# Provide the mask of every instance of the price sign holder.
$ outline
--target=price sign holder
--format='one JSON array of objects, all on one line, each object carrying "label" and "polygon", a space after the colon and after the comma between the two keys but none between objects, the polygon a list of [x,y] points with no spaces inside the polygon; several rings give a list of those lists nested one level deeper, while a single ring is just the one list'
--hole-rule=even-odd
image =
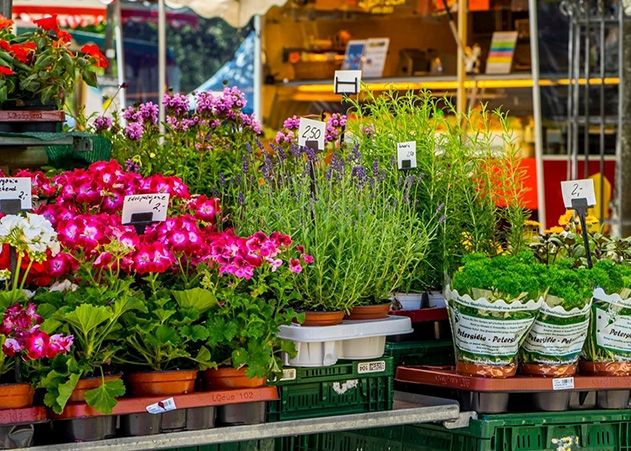
[{"label": "price sign holder", "polygon": [[133,225],[135,229],[138,234],[143,234],[148,226],[157,221],[153,220],[153,212],[144,212],[140,213],[135,213],[131,214],[131,219],[129,224]]},{"label": "price sign holder", "polygon": [[586,252],[586,256],[588,268],[592,268],[593,264],[592,263],[591,253],[586,223],[587,209],[591,206],[588,203],[586,198],[580,198],[578,199],[572,199],[572,207],[575,211],[579,217],[581,228],[582,236]]},{"label": "price sign holder", "polygon": [[[314,160],[309,159],[309,165],[310,187],[310,191],[311,199],[314,201],[311,206],[311,213],[312,221],[315,221],[315,217],[314,204],[316,198],[317,192],[315,174]],[[318,141],[305,141],[305,147],[317,152],[318,148]]]},{"label": "price sign holder", "polygon": [[593,181],[592,179],[584,179],[580,180],[565,181],[561,182],[561,189],[565,207],[574,210],[578,216],[580,221],[582,236],[584,243],[588,268],[592,268],[592,260],[586,223],[586,217],[588,208],[594,207],[596,204]]}]

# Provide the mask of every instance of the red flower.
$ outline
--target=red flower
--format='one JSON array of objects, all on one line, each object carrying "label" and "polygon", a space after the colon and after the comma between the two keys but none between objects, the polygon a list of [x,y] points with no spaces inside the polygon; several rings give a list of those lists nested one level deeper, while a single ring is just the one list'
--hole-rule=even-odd
[{"label": "red flower", "polygon": [[101,68],[107,68],[109,64],[107,58],[103,54],[97,45],[93,44],[86,44],[81,48],[81,52],[92,57],[95,61],[96,65]]},{"label": "red flower", "polygon": [[57,19],[57,15],[52,15],[47,17],[33,21],[35,25],[47,31],[53,30],[58,32],[59,28]]},{"label": "red flower", "polygon": [[0,49],[1,49],[5,51],[10,51],[11,47],[10,43],[8,41],[4,40],[0,40]]},{"label": "red flower", "polygon": [[0,29],[5,29],[12,26],[14,23],[14,21],[5,17],[1,15],[0,16]]},{"label": "red flower", "polygon": [[28,62],[29,56],[29,50],[18,44],[14,44],[10,46],[10,48],[11,52],[16,59],[22,63],[26,64]]},{"label": "red flower", "polygon": [[14,73],[14,72],[11,68],[4,66],[0,65],[0,75],[13,75]]},{"label": "red flower", "polygon": [[60,41],[64,42],[62,43],[67,43],[71,42],[72,38],[71,34],[65,31],[60,29],[61,30],[57,30],[57,35]]}]

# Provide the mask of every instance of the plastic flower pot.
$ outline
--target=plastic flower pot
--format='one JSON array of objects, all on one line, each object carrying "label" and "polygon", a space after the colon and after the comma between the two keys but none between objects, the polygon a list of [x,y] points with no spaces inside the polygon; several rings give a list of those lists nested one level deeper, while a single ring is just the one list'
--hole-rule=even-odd
[{"label": "plastic flower pot", "polygon": [[0,384],[0,409],[18,409],[32,406],[33,402],[34,390],[30,384]]},{"label": "plastic flower pot", "polygon": [[252,378],[245,375],[246,368],[240,368],[238,369],[226,367],[225,368],[211,369],[206,370],[203,375],[207,390],[218,389],[256,388],[264,386],[266,383],[266,378],[254,377]]},{"label": "plastic flower pot", "polygon": [[85,393],[90,390],[100,387],[102,383],[107,382],[113,381],[122,379],[120,375],[108,375],[110,376],[98,377],[83,378],[79,380],[68,401],[69,402],[85,402]]},{"label": "plastic flower pot", "polygon": [[306,311],[304,321],[301,326],[313,327],[316,326],[329,326],[334,325],[341,324],[344,318],[344,311],[322,312],[312,312]]},{"label": "plastic flower pot", "polygon": [[350,313],[348,319],[353,320],[367,320],[382,319],[387,318],[390,310],[391,303],[383,303],[385,304],[374,305],[360,306],[356,306],[352,308]]},{"label": "plastic flower pot", "polygon": [[422,293],[395,293],[393,296],[393,300],[398,303],[401,311],[419,310],[422,305],[422,300],[423,296]]},{"label": "plastic flower pot", "polygon": [[127,378],[131,396],[144,396],[173,395],[186,394],[194,391],[197,374],[197,370],[175,370],[173,371],[164,371],[146,372],[130,373]]}]

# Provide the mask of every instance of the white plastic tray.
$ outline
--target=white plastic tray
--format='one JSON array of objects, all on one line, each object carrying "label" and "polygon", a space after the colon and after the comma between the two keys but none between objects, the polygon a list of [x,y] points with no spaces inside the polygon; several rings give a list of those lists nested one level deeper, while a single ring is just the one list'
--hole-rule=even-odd
[{"label": "white plastic tray", "polygon": [[279,338],[290,340],[295,343],[297,354],[293,359],[285,354],[285,365],[304,367],[318,367],[334,365],[338,359],[369,359],[382,357],[385,349],[385,337],[389,335],[407,334],[413,332],[409,316],[391,316],[385,319],[368,321],[344,321],[341,325],[317,327],[308,327],[297,325],[281,326],[278,334]]}]

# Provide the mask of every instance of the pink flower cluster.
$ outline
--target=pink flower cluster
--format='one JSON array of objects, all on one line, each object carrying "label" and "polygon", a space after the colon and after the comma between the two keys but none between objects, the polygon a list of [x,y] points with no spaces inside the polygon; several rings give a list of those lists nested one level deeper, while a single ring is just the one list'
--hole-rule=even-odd
[{"label": "pink flower cluster", "polygon": [[40,324],[44,321],[36,312],[36,306],[30,302],[26,307],[16,303],[5,311],[0,329],[0,334],[5,335],[5,340],[1,351],[8,357],[23,355],[24,360],[36,360],[44,358],[53,358],[58,355],[69,352],[74,340],[74,336],[65,336],[61,334],[50,335],[40,330]]},{"label": "pink flower cluster", "polygon": [[93,163],[88,169],[78,169],[64,172],[49,179],[42,171],[33,172],[26,170],[18,172],[17,176],[31,177],[33,181],[33,194],[55,200],[55,204],[49,204],[37,212],[43,214],[50,220],[58,219],[60,215],[68,217],[82,212],[97,211],[108,213],[117,213],[121,211],[125,195],[135,194],[160,193],[169,193],[172,199],[190,199],[190,194],[188,188],[179,177],[157,175],[142,177],[138,172],[126,171],[116,160]]},{"label": "pink flower cluster", "polygon": [[[294,115],[294,116],[287,118],[283,123],[283,129],[277,132],[275,139],[276,145],[297,143],[297,133],[300,123],[300,118]],[[332,113],[326,121],[325,132],[325,142],[333,142],[338,139],[347,122],[347,116],[339,113]]]}]

